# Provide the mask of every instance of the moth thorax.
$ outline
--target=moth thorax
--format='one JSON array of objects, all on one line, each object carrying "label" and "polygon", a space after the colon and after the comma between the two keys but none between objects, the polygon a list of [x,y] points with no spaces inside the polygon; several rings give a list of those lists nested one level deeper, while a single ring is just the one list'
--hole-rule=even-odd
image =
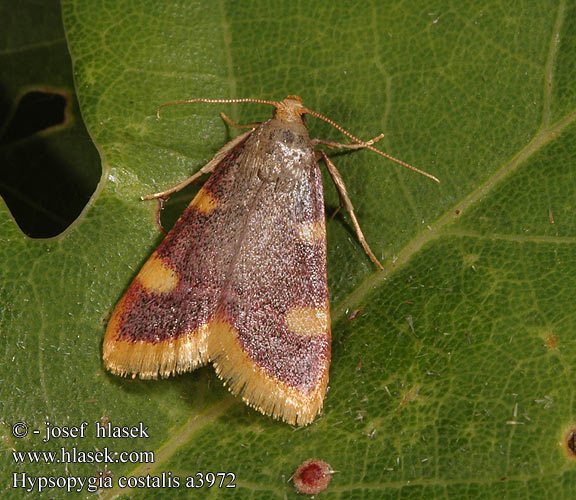
[{"label": "moth thorax", "polygon": [[272,119],[265,123],[255,131],[244,151],[245,157],[244,162],[249,168],[245,169],[246,175],[254,176],[265,182],[270,182],[278,184],[277,189],[290,189],[294,187],[294,183],[300,181],[315,164],[314,152],[305,127],[294,124],[286,124],[276,119]]}]

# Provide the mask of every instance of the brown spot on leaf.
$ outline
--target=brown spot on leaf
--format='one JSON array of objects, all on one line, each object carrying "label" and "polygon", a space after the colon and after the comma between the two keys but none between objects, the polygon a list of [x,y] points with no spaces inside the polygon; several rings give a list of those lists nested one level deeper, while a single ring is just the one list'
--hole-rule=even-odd
[{"label": "brown spot on leaf", "polygon": [[410,403],[416,401],[419,397],[419,389],[421,389],[417,386],[407,390],[403,393],[402,398],[400,405],[402,407],[408,406]]},{"label": "brown spot on leaf", "polygon": [[569,432],[566,438],[565,446],[569,456],[574,459],[576,459],[576,429],[572,428]]},{"label": "brown spot on leaf", "polygon": [[558,346],[558,337],[551,332],[546,332],[544,335],[544,346],[549,350],[557,350]]},{"label": "brown spot on leaf", "polygon": [[364,308],[360,307],[351,312],[348,317],[349,322],[350,321],[354,321],[360,314],[363,310],[363,309]]}]

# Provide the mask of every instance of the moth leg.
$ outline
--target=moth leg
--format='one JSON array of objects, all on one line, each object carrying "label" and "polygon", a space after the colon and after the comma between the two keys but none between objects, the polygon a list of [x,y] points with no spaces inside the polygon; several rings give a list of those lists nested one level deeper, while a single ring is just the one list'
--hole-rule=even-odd
[{"label": "moth leg", "polygon": [[[339,192],[339,205],[330,216],[330,220],[333,220],[340,211],[342,209],[343,205],[342,198]],[[317,162],[322,159],[323,159],[322,155],[322,151],[318,150],[316,151],[315,152],[315,158]]]},{"label": "moth leg", "polygon": [[256,127],[262,123],[260,122],[256,122],[249,124],[239,124],[235,122],[224,113],[222,112],[221,111],[220,115],[223,120],[229,125],[235,128],[241,129],[252,128],[252,129]]},{"label": "moth leg", "polygon": [[164,234],[168,234],[168,233],[162,224],[161,219],[161,213],[163,209],[164,203],[166,200],[162,198],[158,198],[157,201],[158,201],[158,205],[156,213],[156,224],[160,231],[164,233]]},{"label": "moth leg", "polygon": [[333,163],[323,151],[318,151],[321,157],[324,161],[331,177],[339,192],[341,204],[345,206],[350,216],[358,238],[366,253],[375,265],[380,269],[384,269],[382,265],[371,250],[363,234],[359,224],[356,218],[353,206],[348,196],[344,182],[339,172]]},{"label": "moth leg", "polygon": [[342,209],[343,205],[342,201],[340,198],[340,203],[338,207],[335,209],[330,218],[331,220],[334,219],[341,209]]},{"label": "moth leg", "polygon": [[320,139],[316,138],[311,140],[314,145],[321,144],[333,148],[360,149],[366,147],[367,145],[370,146],[382,139],[385,135],[383,133],[369,140],[362,144],[356,143],[340,143],[328,140]]},{"label": "moth leg", "polygon": [[252,129],[235,138],[229,142],[218,151],[212,159],[197,172],[190,177],[174,186],[164,191],[149,195],[141,196],[141,200],[146,200],[159,198],[166,199],[172,194],[182,189],[204,174],[211,173],[217,166],[230,152],[234,148],[241,143],[252,133],[254,129]]}]

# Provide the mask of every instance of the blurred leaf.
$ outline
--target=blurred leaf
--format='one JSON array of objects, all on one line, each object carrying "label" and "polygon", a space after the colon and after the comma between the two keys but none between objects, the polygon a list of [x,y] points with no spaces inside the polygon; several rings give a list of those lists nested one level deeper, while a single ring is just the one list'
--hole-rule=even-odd
[{"label": "blurred leaf", "polygon": [[[122,476],[170,473],[181,478],[200,472],[235,472],[237,489],[203,489],[202,498],[297,498],[288,478],[300,463],[311,456],[327,461],[338,472],[322,498],[574,498],[576,464],[563,447],[575,417],[572,373],[576,357],[574,298],[576,259],[574,146],[576,97],[573,81],[576,11],[573,1],[451,5],[444,1],[385,5],[314,2],[266,3],[242,2],[96,2],[66,0],[63,9],[83,116],[102,156],[103,179],[91,206],[63,237],[39,242],[23,237],[5,209],[0,213],[2,288],[0,335],[4,356],[0,410],[7,425],[1,428],[8,461],[1,480],[9,484],[13,469],[33,475],[96,475],[97,464],[14,466],[10,450],[70,448],[155,451],[155,464],[109,464],[115,483]],[[257,105],[173,107],[158,122],[154,112],[162,102],[191,97],[254,97],[277,99],[296,92],[307,106],[327,115],[363,139],[385,132],[382,149],[440,177],[441,186],[366,151],[332,155],[344,177],[369,243],[388,265],[378,274],[357,243],[345,213],[327,223],[334,338],[330,388],[321,419],[299,431],[259,414],[228,394],[209,367],[167,381],[125,380],[105,373],[101,363],[101,340],[110,311],[161,237],[154,224],[155,204],[138,202],[138,196],[169,186],[202,166],[229,136],[217,113],[222,110],[241,123],[266,119],[271,110]],[[11,435],[11,423],[23,420],[40,430],[46,418],[59,426],[91,422],[88,437],[43,444],[36,435],[19,441]],[[150,439],[95,439],[93,422],[103,417],[118,425],[148,425]],[[192,497],[182,486],[168,491],[150,488],[129,491],[131,498]],[[311,135],[342,140],[336,129],[310,118]],[[339,205],[335,190],[326,182],[328,213]],[[351,322],[346,314],[361,306],[363,311]],[[105,499],[120,493],[117,489],[102,493]],[[63,490],[52,490],[51,496],[65,498]]]}]

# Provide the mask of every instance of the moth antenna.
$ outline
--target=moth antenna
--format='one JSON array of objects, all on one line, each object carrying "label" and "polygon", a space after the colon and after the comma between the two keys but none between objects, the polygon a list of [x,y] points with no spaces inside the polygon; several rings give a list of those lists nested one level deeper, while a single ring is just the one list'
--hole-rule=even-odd
[{"label": "moth antenna", "polygon": [[277,107],[279,103],[275,101],[255,99],[248,98],[234,99],[215,99],[196,98],[192,99],[183,100],[168,102],[160,105],[157,111],[157,118],[160,118],[160,113],[163,108],[167,106],[180,104],[200,102],[207,103],[253,103],[268,104]]},{"label": "moth antenna", "polygon": [[328,123],[345,135],[352,139],[355,142],[364,146],[365,148],[375,152],[386,158],[391,160],[422,175],[440,183],[439,179],[434,176],[403,161],[379,150],[368,144],[349,132],[332,120],[312,110],[305,108],[302,112],[316,117]]}]

